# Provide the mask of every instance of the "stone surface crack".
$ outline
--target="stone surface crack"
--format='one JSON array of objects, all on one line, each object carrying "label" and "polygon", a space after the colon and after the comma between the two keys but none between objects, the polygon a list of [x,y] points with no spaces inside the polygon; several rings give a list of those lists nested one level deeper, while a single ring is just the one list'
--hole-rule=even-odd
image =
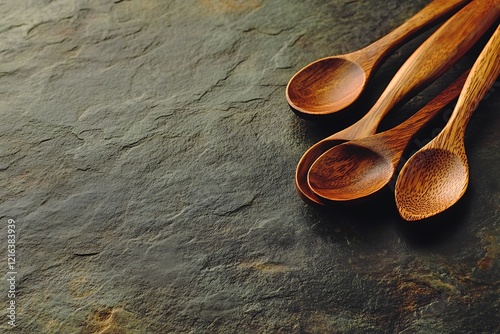
[{"label": "stone surface crack", "polygon": [[13,24],[8,26],[1,30],[0,29],[0,33],[4,33],[14,29],[19,28],[26,26],[28,26],[28,24],[20,23],[22,24]]},{"label": "stone surface crack", "polygon": [[123,151],[124,150],[127,150],[138,146],[151,139],[151,137],[147,136],[142,138],[141,138],[138,140],[128,144],[122,146]]},{"label": "stone surface crack", "polygon": [[194,101],[199,102],[204,99],[204,97],[210,93],[216,88],[220,86],[224,82],[232,75],[241,64],[245,62],[245,59],[241,59],[225,73],[225,76],[217,80],[218,81],[206,90]]},{"label": "stone surface crack", "polygon": [[77,257],[88,257],[95,256],[101,253],[99,252],[90,252],[88,253],[74,253],[74,256]]}]

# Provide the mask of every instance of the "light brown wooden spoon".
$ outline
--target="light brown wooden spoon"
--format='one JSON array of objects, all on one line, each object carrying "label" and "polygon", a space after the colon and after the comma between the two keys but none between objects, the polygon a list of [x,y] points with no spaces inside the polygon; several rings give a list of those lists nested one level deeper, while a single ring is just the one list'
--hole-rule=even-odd
[{"label": "light brown wooden spoon", "polygon": [[408,59],[400,68],[372,108],[358,121],[349,127],[330,136],[320,141],[308,149],[301,158],[296,169],[295,178],[295,185],[298,193],[305,202],[312,204],[324,204],[323,200],[312,191],[307,181],[307,174],[312,163],[327,150],[346,141],[365,137],[374,134],[381,120],[396,104],[409,97],[415,92],[425,87],[440,76],[465,54],[496,20],[500,10],[499,0],[474,0],[454,15],[430,36]]},{"label": "light brown wooden spoon", "polygon": [[468,72],[460,76],[457,80],[420,110],[401,124],[387,131],[338,145],[326,151],[310,167],[308,175],[308,182],[311,189],[321,198],[332,201],[342,201],[358,199],[372,194],[379,190],[389,183],[393,176],[403,153],[407,145],[414,135],[431,120],[445,107],[458,97],[467,77]]},{"label": "light brown wooden spoon", "polygon": [[345,108],[354,102],[364,89],[372,74],[393,51],[418,32],[446,15],[459,9],[470,1],[458,0],[435,0],[428,5],[403,24],[387,35],[358,51],[343,55],[322,58],[304,67],[291,78],[286,89],[286,97],[289,104],[300,115],[322,115],[334,113]]},{"label": "light brown wooden spoon", "polygon": [[467,124],[474,111],[488,90],[500,74],[500,25],[495,32],[475,62],[467,79],[448,123],[438,135],[409,159],[403,167],[397,179],[395,191],[396,204],[400,214],[405,220],[412,221],[423,219],[437,214],[449,208],[459,200],[467,189],[469,178],[469,170],[464,142],[464,136]]}]

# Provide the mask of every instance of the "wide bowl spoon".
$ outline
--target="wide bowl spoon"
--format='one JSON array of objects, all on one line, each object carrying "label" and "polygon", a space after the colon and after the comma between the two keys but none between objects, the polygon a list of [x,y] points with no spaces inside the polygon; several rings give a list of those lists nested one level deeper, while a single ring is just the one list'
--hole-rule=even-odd
[{"label": "wide bowl spoon", "polygon": [[358,199],[373,194],[389,183],[395,172],[404,151],[412,137],[419,131],[445,107],[458,97],[466,79],[468,71],[466,72],[447,88],[415,114],[399,125],[386,131],[359,139],[349,141],[331,148],[321,155],[310,167],[308,175],[308,182],[311,189],[321,198],[332,201],[342,201]]},{"label": "wide bowl spoon", "polygon": [[334,113],[345,108],[355,101],[364,89],[372,74],[380,65],[384,59],[388,56],[398,47],[419,31],[460,8],[470,1],[458,0],[435,0],[429,4],[407,21],[387,35],[360,50],[348,54],[323,58],[316,61],[304,67],[291,78],[286,89],[286,97],[290,106],[303,116],[310,115],[322,115]]},{"label": "wide bowl spoon", "polygon": [[410,158],[403,167],[396,182],[395,193],[396,204],[400,214],[405,220],[413,221],[431,217],[449,208],[459,200],[467,189],[469,178],[469,168],[465,149],[464,136],[467,124],[474,111],[488,90],[500,74],[500,25],[494,33],[475,62],[465,83],[449,121],[438,135]]}]

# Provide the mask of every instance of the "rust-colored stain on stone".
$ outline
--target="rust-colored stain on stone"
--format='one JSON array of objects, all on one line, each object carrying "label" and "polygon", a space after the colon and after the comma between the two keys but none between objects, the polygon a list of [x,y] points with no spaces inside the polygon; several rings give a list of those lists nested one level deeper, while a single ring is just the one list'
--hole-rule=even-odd
[{"label": "rust-colored stain on stone", "polygon": [[480,270],[490,270],[492,267],[496,259],[499,252],[499,246],[497,241],[496,243],[495,237],[490,235],[484,238],[484,242],[486,243],[486,253],[483,258],[482,258],[478,261],[477,266]]},{"label": "rust-colored stain on stone", "polygon": [[421,307],[429,304],[439,296],[439,292],[435,289],[425,285],[409,281],[398,282],[398,290],[399,290],[403,300],[402,306],[404,311],[411,312],[417,311]]},{"label": "rust-colored stain on stone", "polygon": [[100,308],[96,308],[88,315],[81,333],[86,334],[94,333],[105,334],[139,333],[131,328],[132,327],[140,328],[137,318],[131,313],[119,307],[118,308],[108,307],[104,307]]},{"label": "rust-colored stain on stone", "polygon": [[116,311],[112,308],[103,308],[94,310],[87,318],[85,327],[82,333],[124,333],[117,328],[117,324],[115,323],[114,314]]},{"label": "rust-colored stain on stone", "polygon": [[487,255],[478,261],[478,268],[482,270],[487,270],[491,269],[492,265],[493,261],[494,263],[494,258],[491,257]]}]

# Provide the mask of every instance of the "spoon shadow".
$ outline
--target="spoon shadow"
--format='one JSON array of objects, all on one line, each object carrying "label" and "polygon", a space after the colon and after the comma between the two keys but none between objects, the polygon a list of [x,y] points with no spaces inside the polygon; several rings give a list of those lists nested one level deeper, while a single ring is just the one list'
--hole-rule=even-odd
[{"label": "spoon shadow", "polygon": [[[313,231],[321,238],[333,243],[345,243],[347,239],[352,242],[363,243],[374,245],[378,243],[392,243],[398,235],[413,250],[437,250],[445,248],[459,238],[470,220],[473,196],[472,191],[468,191],[454,206],[438,215],[413,223],[405,221],[400,217],[394,202],[387,199],[392,196],[389,190],[385,189],[369,201],[360,200],[355,203],[335,205],[313,207],[309,205],[306,207],[308,220]],[[464,235],[461,239],[469,237]]]},{"label": "spoon shadow", "polygon": [[469,220],[470,223],[470,214],[472,206],[473,193],[469,189],[455,205],[437,215],[415,222],[408,222],[402,221],[402,223],[396,225],[396,229],[404,238],[411,247],[417,249],[435,249],[447,246],[451,241],[456,240],[459,235],[463,235],[460,231],[463,231]]},{"label": "spoon shadow", "polygon": [[368,201],[361,199],[344,203],[333,203],[330,205],[307,205],[308,218],[312,228],[321,237],[331,241],[360,240],[364,242],[375,242],[372,240],[387,240],[387,233],[390,229],[394,220],[400,220],[395,206],[390,199],[392,196],[389,191],[382,191]]}]

